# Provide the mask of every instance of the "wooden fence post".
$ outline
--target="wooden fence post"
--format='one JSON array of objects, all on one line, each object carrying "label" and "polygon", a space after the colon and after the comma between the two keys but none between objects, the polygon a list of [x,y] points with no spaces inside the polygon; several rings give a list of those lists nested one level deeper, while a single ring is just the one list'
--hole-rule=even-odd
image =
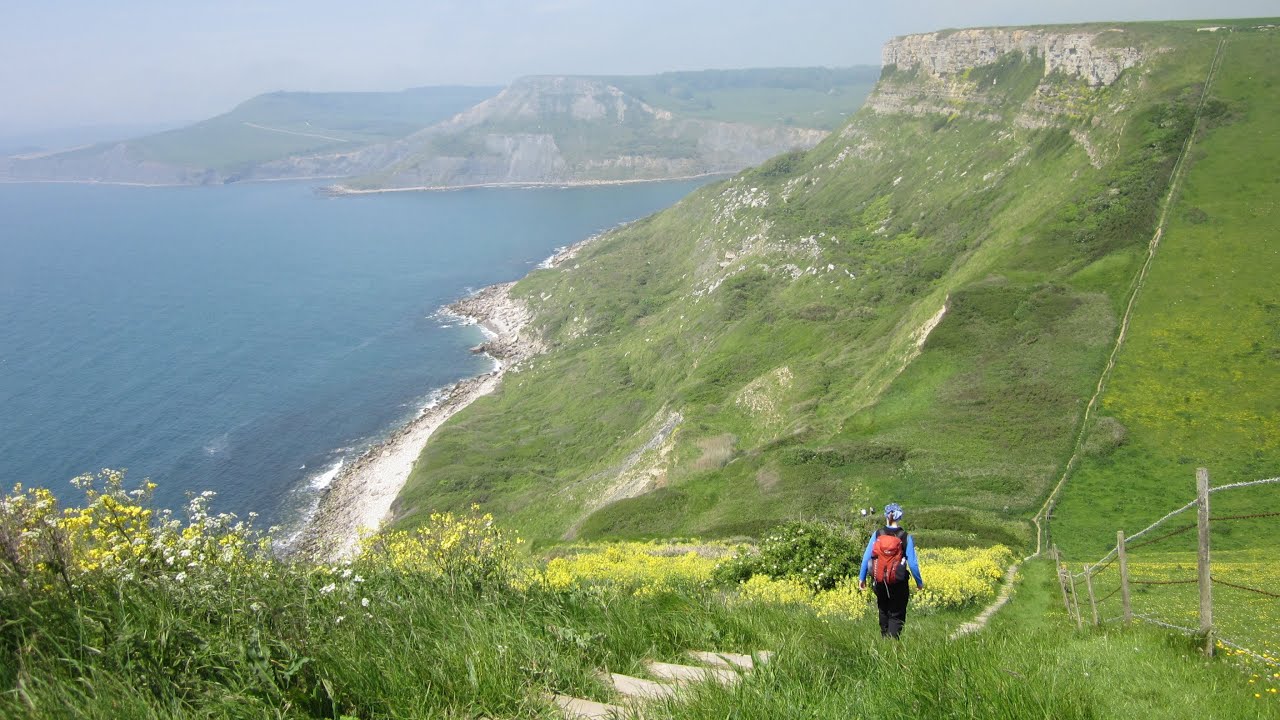
[{"label": "wooden fence post", "polygon": [[1052,547],[1052,554],[1055,561],[1059,583],[1063,598],[1064,603],[1064,607],[1069,619],[1073,616],[1065,578],[1064,575],[1064,568],[1061,562],[1059,551],[1055,543]]},{"label": "wooden fence post", "polygon": [[1070,586],[1070,591],[1073,604],[1076,624],[1079,631],[1083,628],[1082,619],[1078,595],[1077,595],[1074,577],[1070,572],[1068,568],[1064,564],[1064,570],[1066,570]]},{"label": "wooden fence post", "polygon": [[1198,574],[1200,630],[1205,639],[1204,653],[1212,657],[1214,651],[1212,600],[1212,585],[1210,559],[1210,524],[1209,475],[1206,468],[1197,468],[1198,541]]},{"label": "wooden fence post", "polygon": [[1126,625],[1132,622],[1132,611],[1130,599],[1128,570],[1125,546],[1125,538],[1123,530],[1117,530],[1117,552],[1121,585],[1120,587],[1123,611],[1123,620]]},{"label": "wooden fence post", "polygon": [[1099,619],[1096,601],[1091,578],[1091,569],[1087,563],[1082,565],[1082,570],[1084,574],[1091,607],[1092,617],[1092,623],[1095,628],[1099,625]]}]

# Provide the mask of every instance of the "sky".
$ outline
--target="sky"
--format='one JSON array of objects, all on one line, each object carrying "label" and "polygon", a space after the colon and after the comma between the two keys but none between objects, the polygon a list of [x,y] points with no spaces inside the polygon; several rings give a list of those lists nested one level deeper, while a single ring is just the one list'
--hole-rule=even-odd
[{"label": "sky", "polygon": [[1120,20],[1255,17],[1280,14],[1280,0],[904,0],[870,3],[853,0],[393,0],[0,0],[0,136],[91,126],[175,126],[225,112],[251,96],[276,90],[390,90],[441,84],[500,85],[527,74],[637,74],[713,68],[878,65],[880,46],[892,36],[955,27]]}]

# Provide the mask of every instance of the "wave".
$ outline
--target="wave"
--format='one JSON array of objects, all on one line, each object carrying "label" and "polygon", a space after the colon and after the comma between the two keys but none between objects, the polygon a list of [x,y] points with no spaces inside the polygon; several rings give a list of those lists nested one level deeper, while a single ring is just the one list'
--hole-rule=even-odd
[{"label": "wave", "polygon": [[345,463],[345,456],[338,459],[334,464],[323,472],[312,477],[308,482],[308,487],[314,490],[323,490],[327,488],[337,476]]}]

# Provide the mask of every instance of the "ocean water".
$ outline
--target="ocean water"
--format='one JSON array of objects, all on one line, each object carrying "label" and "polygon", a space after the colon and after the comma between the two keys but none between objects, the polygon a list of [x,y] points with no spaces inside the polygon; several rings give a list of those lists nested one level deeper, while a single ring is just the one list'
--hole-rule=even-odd
[{"label": "ocean water", "polygon": [[452,324],[435,314],[442,306],[482,286],[520,278],[560,247],[668,206],[701,183],[681,182],[566,189],[487,189],[332,198],[316,194],[311,184],[289,182],[190,188],[154,188],[48,184],[0,185],[0,485],[47,486],[64,500],[78,497],[69,478],[101,468],[127,468],[132,483],[148,477],[158,483],[157,505],[180,509],[188,492],[217,491],[214,510],[262,514],[264,523],[292,524],[342,462],[418,413],[437,388],[490,369],[491,361],[468,351],[483,339],[478,328]]}]

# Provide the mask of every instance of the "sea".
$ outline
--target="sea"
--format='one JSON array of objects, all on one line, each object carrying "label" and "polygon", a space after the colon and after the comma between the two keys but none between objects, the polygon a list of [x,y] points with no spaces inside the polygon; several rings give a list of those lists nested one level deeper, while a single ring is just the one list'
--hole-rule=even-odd
[{"label": "sea", "polygon": [[189,494],[214,491],[214,511],[260,514],[259,526],[295,527],[342,465],[419,413],[444,386],[491,369],[492,361],[469,350],[483,340],[480,329],[440,314],[441,307],[481,287],[522,277],[560,248],[671,205],[705,180],[570,188],[495,188],[328,197],[307,182],[249,183],[210,187],[141,187],[71,184],[0,184],[0,487],[44,486],[66,503],[80,499],[70,478],[104,468],[126,469],[127,484],[157,482],[154,503],[181,512]]}]

